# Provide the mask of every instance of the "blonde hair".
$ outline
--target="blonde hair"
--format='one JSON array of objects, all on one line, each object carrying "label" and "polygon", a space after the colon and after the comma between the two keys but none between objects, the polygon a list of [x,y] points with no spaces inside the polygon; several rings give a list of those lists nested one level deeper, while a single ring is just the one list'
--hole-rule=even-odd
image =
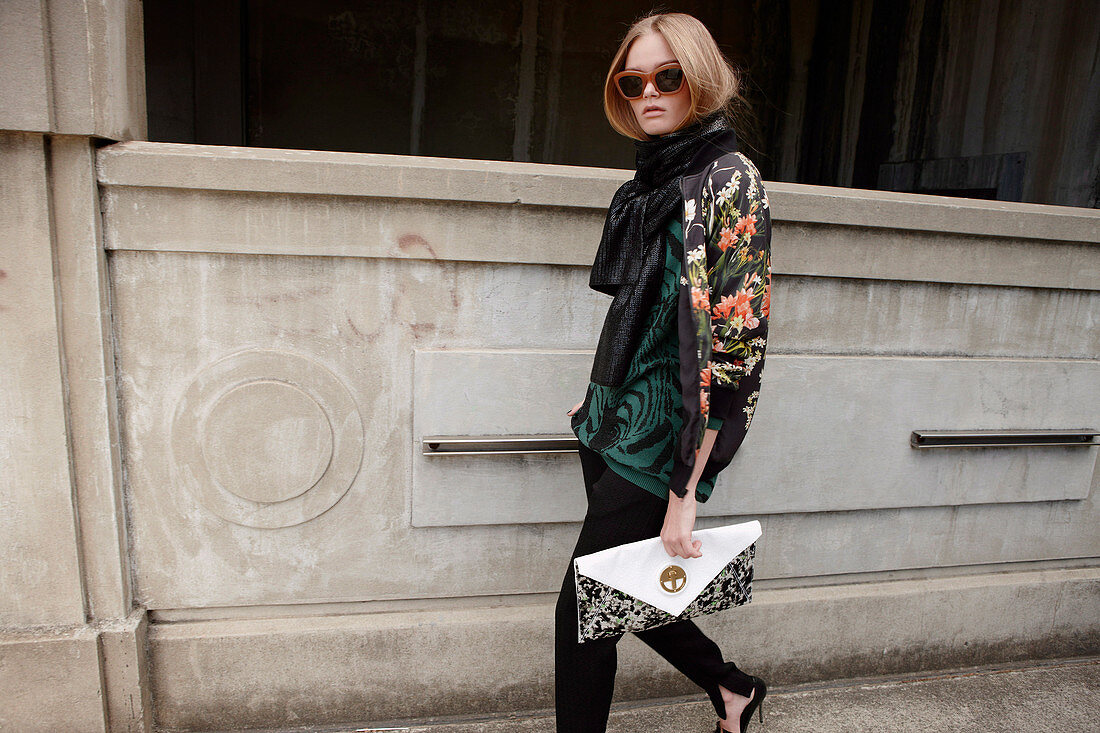
[{"label": "blonde hair", "polygon": [[638,38],[651,32],[659,33],[664,38],[683,70],[686,83],[691,95],[690,108],[684,120],[676,129],[681,129],[718,110],[723,110],[732,123],[737,115],[737,108],[745,101],[740,94],[741,78],[740,72],[722,53],[710,32],[702,22],[688,14],[676,12],[654,12],[635,21],[627,31],[611,63],[604,85],[604,112],[611,126],[618,132],[633,139],[643,141],[653,139],[640,126],[630,104],[618,91],[613,80],[614,75],[625,67],[625,59],[632,43]]}]

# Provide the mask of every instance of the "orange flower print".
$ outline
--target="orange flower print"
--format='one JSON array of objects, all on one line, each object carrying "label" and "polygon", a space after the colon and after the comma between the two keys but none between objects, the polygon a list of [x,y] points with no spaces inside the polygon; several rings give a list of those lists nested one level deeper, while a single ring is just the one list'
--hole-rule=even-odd
[{"label": "orange flower print", "polygon": [[770,310],[770,282],[765,284],[762,303],[761,312],[764,317],[768,317]]},{"label": "orange flower print", "polygon": [[743,288],[736,293],[733,299],[734,303],[735,314],[743,318],[752,316],[752,312],[750,303],[752,295],[750,290]]},{"label": "orange flower print", "polygon": [[756,218],[755,214],[749,214],[745,216],[739,217],[734,229],[734,236],[739,237],[746,233],[751,237],[757,233],[755,226]]},{"label": "orange flower print", "polygon": [[712,374],[711,366],[712,362],[708,362],[708,366],[700,371],[700,381],[701,385],[705,386],[709,386],[711,382],[711,372]]},{"label": "orange flower print", "polygon": [[725,295],[721,296],[720,303],[714,307],[714,312],[713,319],[728,319],[735,304],[735,300],[734,296]]},{"label": "orange flower print", "polygon": [[726,349],[724,342],[720,339],[714,336],[712,343],[712,350],[718,352],[724,352]]},{"label": "orange flower print", "polygon": [[692,304],[693,308],[700,309],[705,309],[709,310],[710,305],[709,294],[707,291],[695,286],[691,288]]},{"label": "orange flower print", "polygon": [[742,289],[737,292],[735,306],[735,314],[742,318],[744,325],[748,328],[756,328],[759,324],[759,320],[753,313],[750,302],[752,295],[748,289]]},{"label": "orange flower print", "polygon": [[709,395],[707,391],[701,389],[700,394],[700,411],[704,414],[708,413],[709,409]]},{"label": "orange flower print", "polygon": [[736,243],[736,237],[733,231],[731,231],[728,227],[724,227],[720,233],[721,237],[717,244],[717,245],[724,253],[728,248]]}]

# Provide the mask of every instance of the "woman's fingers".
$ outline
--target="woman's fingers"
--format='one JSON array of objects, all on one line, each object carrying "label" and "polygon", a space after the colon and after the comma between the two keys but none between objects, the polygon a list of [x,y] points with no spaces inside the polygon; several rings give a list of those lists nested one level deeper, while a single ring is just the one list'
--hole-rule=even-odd
[{"label": "woman's fingers", "polygon": [[662,539],[666,552],[672,557],[679,557],[686,558],[702,556],[700,540],[691,540],[689,535],[683,537]]},{"label": "woman's fingers", "polygon": [[697,540],[691,541],[689,536],[684,541],[682,545],[682,552],[681,556],[687,558],[701,557],[701,553],[700,549],[701,545],[701,541]]}]

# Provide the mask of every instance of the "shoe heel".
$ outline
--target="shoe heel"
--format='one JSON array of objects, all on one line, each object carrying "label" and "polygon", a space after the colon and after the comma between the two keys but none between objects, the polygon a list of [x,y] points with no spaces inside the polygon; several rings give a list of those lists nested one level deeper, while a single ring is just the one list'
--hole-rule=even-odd
[{"label": "shoe heel", "polygon": [[740,720],[740,730],[744,733],[748,730],[754,710],[758,712],[761,725],[763,725],[763,714],[762,709],[763,701],[767,694],[767,686],[764,681],[756,677],[752,677],[754,693],[753,698],[742,712]]}]

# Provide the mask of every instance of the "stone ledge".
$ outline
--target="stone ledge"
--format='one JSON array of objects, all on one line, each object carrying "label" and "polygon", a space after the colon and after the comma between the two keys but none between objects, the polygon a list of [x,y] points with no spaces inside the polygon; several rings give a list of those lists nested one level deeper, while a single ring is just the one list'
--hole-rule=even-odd
[{"label": "stone ledge", "polygon": [[[98,175],[101,185],[112,187],[168,188],[395,198],[573,207],[603,211],[617,187],[630,178],[633,171],[607,168],[434,157],[138,142],[124,142],[101,149],[98,154]],[[765,181],[777,221],[799,222],[1032,239],[1100,243],[1100,211],[1087,208],[999,201]]]},{"label": "stone ledge", "polygon": [[[607,203],[630,172],[601,168],[422,157],[129,142],[98,150],[97,167],[104,214],[104,243],[107,250],[406,259],[588,266],[599,240]],[[1100,210],[768,182],[775,228],[773,272],[777,274],[1100,290]]]},{"label": "stone ledge", "polygon": [[[407,719],[431,715],[486,714],[553,706],[553,604],[537,606],[426,611],[285,619],[254,619],[154,625],[149,631],[157,725],[184,730],[336,723],[354,720]],[[1100,645],[1100,567],[1078,569],[1012,572],[921,581],[908,580],[757,592],[752,604],[697,621],[731,659],[752,667],[776,685],[1020,660],[1097,654]],[[699,692],[631,635],[621,643],[616,700],[634,700]]]}]

